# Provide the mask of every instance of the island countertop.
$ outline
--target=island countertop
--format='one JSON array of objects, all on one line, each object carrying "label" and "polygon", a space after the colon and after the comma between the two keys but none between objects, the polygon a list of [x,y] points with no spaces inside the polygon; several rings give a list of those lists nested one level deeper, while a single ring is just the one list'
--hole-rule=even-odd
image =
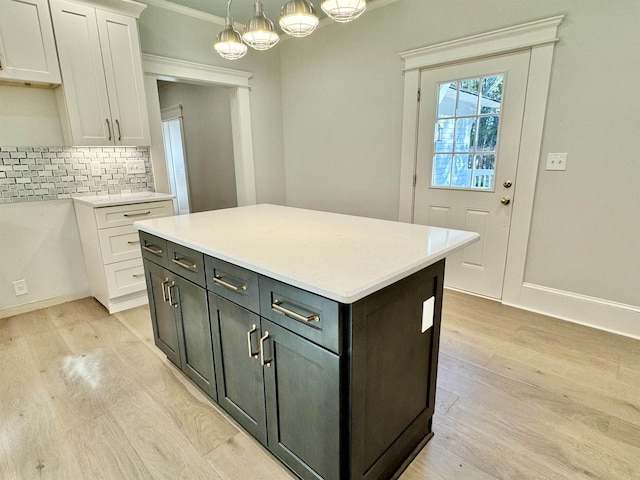
[{"label": "island countertop", "polygon": [[452,254],[479,239],[478,233],[310,210],[265,204],[256,205],[145,220],[133,223],[138,229],[278,280],[343,303],[353,303]]}]

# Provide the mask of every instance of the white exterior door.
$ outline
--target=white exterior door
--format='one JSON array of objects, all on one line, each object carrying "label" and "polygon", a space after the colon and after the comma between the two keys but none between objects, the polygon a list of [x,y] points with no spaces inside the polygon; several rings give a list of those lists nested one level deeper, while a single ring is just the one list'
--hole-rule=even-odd
[{"label": "white exterior door", "polygon": [[480,241],[447,259],[445,284],[450,287],[497,299],[501,298],[513,202],[517,201],[516,194],[517,181],[515,177],[519,152],[530,55],[528,51],[448,66],[422,70],[420,80],[420,96],[414,206],[414,223],[479,232],[481,237]]}]

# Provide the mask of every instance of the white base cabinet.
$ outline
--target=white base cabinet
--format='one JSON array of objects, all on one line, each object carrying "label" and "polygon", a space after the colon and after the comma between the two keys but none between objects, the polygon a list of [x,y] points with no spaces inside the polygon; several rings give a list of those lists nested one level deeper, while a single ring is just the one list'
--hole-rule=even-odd
[{"label": "white base cabinet", "polygon": [[0,5],[0,81],[18,83],[61,84],[60,72],[47,0],[1,0]]},{"label": "white base cabinet", "polygon": [[133,227],[133,222],[142,219],[173,215],[173,203],[171,199],[95,207],[74,198],[74,205],[82,246],[91,295],[106,307],[111,314],[147,303],[145,278],[137,229]]},{"label": "white base cabinet", "polygon": [[70,2],[65,0],[51,0],[51,10],[60,61],[63,84],[57,91],[63,134],[67,145],[97,145],[150,146],[150,135],[144,86],[144,78],[137,22],[137,16],[146,5],[135,2],[121,2],[125,5],[139,6],[136,13],[117,13],[111,10],[94,8],[95,3]]}]

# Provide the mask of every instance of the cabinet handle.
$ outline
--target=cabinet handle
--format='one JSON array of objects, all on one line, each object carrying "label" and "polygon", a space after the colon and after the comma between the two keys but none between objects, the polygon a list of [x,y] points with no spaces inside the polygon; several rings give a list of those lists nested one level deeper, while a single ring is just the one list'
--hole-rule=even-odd
[{"label": "cabinet handle", "polygon": [[118,119],[115,120],[115,121],[118,131],[118,141],[121,141],[121,132],[120,123]]},{"label": "cabinet handle", "polygon": [[162,289],[163,301],[168,301],[168,298],[165,287],[169,282],[169,278],[166,278],[165,281],[163,281],[161,285]]},{"label": "cabinet handle", "polygon": [[281,305],[282,301],[278,300],[274,300],[272,304],[272,308],[277,311],[285,315],[300,321],[306,322],[307,323],[319,321],[320,319],[319,315],[315,314],[309,316],[305,316],[293,311],[286,308]]},{"label": "cabinet handle", "polygon": [[144,275],[144,273],[139,273],[141,274],[132,274],[132,277],[136,278],[141,277],[145,276]]},{"label": "cabinet handle", "polygon": [[162,249],[153,245],[142,245],[142,249],[147,251],[156,255],[158,255],[162,254]]},{"label": "cabinet handle", "polygon": [[195,271],[197,268],[197,264],[192,262],[193,263],[184,263],[182,258],[177,259],[173,257],[172,262],[184,268]]},{"label": "cabinet handle", "polygon": [[245,285],[236,286],[225,281],[221,279],[222,278],[218,275],[214,275],[213,280],[214,282],[223,286],[235,292],[247,291],[247,286]]},{"label": "cabinet handle", "polygon": [[260,347],[260,361],[262,366],[265,366],[270,367],[272,362],[273,358],[270,359],[265,361],[264,354],[264,343],[269,336],[269,332],[267,330],[264,335],[260,339],[259,343]]},{"label": "cabinet handle", "polygon": [[248,352],[250,358],[254,358],[258,357],[258,352],[254,352],[252,346],[252,336],[257,330],[257,326],[253,323],[252,326],[251,330],[247,332],[247,336]]},{"label": "cabinet handle", "polygon": [[175,282],[171,282],[168,286],[167,290],[168,294],[168,300],[170,305],[175,307],[176,308],[178,307],[178,303],[177,300],[174,304],[174,298],[172,294],[172,290],[171,289],[175,287]]},{"label": "cabinet handle", "polygon": [[0,57],[0,71],[4,70],[3,69],[2,61]]},{"label": "cabinet handle", "polygon": [[128,218],[131,217],[145,216],[150,214],[151,213],[150,211],[146,211],[146,212],[137,213],[133,213],[123,214],[123,216]]},{"label": "cabinet handle", "polygon": [[108,129],[108,140],[111,141],[112,139],[111,125],[110,124],[109,119],[106,119],[105,118]]},{"label": "cabinet handle", "polygon": [[136,240],[134,241],[128,241],[127,243],[130,245],[132,245],[140,243],[140,240]]}]

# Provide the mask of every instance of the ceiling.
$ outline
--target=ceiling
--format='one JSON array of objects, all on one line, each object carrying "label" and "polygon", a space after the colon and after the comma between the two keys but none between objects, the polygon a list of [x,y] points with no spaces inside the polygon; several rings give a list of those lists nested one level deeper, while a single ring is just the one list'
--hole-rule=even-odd
[{"label": "ceiling", "polygon": [[[168,0],[174,3],[224,18],[226,14],[227,0]],[[244,24],[253,16],[255,0],[233,0],[231,6],[231,16],[236,23]],[[288,0],[261,0],[263,5],[263,10],[266,16],[277,26],[281,7]],[[322,19],[326,16],[320,7],[321,0],[314,0],[312,3],[319,18]]]}]

